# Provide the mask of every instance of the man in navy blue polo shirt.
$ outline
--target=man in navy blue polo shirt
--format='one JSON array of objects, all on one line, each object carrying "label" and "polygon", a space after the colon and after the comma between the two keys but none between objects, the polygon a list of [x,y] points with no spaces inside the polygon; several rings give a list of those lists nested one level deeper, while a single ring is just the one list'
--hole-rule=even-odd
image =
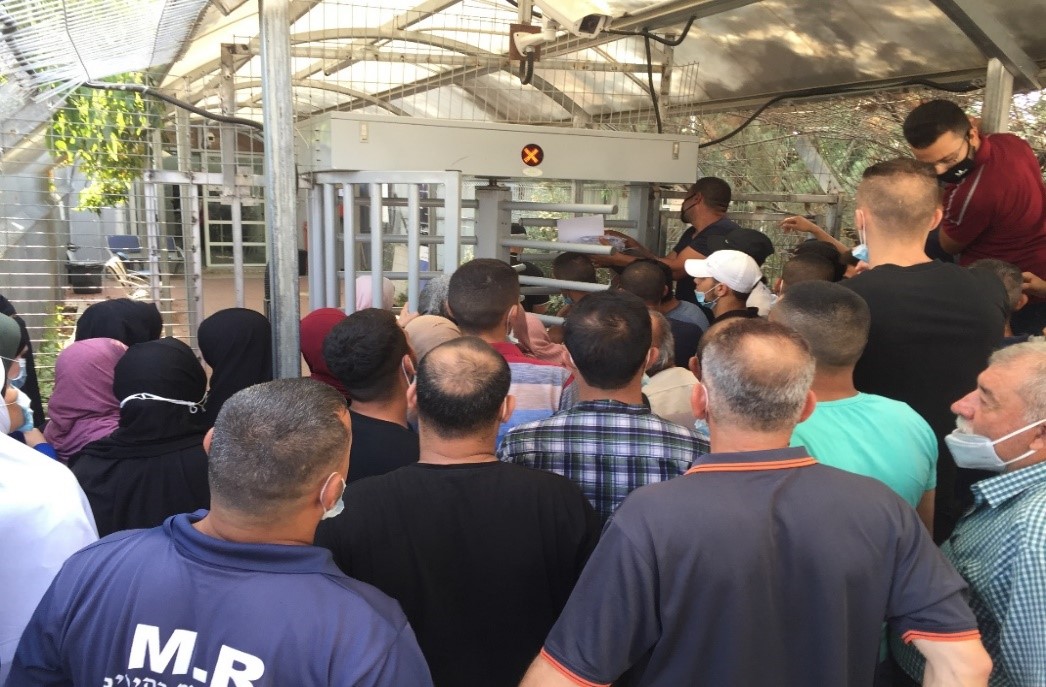
[{"label": "man in navy blue polo shirt", "polygon": [[754,319],[739,319],[710,329],[701,356],[702,381],[692,395],[695,415],[709,423],[713,453],[699,457],[685,476],[637,490],[617,509],[544,647],[521,684],[525,687],[605,686],[627,674],[631,684],[647,687],[784,685],[810,687],[866,687],[872,684],[884,618],[927,656],[926,686],[985,686],[991,663],[979,640],[975,619],[960,595],[966,585],[933,544],[913,509],[880,482],[819,464],[802,447],[787,448],[793,427],[813,411],[814,361],[802,337],[782,325]]},{"label": "man in navy blue polo shirt", "polygon": [[20,687],[44,685],[253,687],[388,686],[432,685],[430,675],[412,631],[398,605],[376,589],[347,577],[335,566],[328,551],[311,545],[319,520],[341,511],[351,436],[344,400],[333,388],[306,378],[261,384],[235,394],[224,405],[204,445],[208,449],[212,510],[169,517],[161,527],[113,534],[73,555],[55,578],[21,638],[8,683]]}]

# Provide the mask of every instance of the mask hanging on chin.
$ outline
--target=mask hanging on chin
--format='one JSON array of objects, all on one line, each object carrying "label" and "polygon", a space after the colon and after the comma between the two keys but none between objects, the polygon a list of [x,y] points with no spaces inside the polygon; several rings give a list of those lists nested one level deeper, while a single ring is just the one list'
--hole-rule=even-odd
[{"label": "mask hanging on chin", "polygon": [[1020,461],[1035,453],[1037,450],[1029,450],[1014,458],[1006,461],[999,457],[995,450],[996,445],[1036,426],[1046,421],[1043,419],[1029,424],[993,441],[987,437],[981,435],[965,433],[957,429],[945,437],[945,441],[957,466],[961,468],[983,470],[1002,473],[1008,465]]},{"label": "mask hanging on chin", "polygon": [[[719,299],[717,298],[710,300],[708,300],[706,291],[695,291],[695,299],[698,305],[702,305],[710,309],[714,308]],[[714,288],[707,290],[709,291],[713,290]]]}]

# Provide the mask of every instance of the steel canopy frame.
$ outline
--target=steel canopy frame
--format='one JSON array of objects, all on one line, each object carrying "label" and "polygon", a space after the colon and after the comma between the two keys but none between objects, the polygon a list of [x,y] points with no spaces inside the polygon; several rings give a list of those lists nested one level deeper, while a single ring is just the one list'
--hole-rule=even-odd
[{"label": "steel canopy frame", "polygon": [[998,59],[1014,77],[1021,79],[1028,86],[1035,89],[1042,89],[1042,84],[1038,75],[1038,65],[1015,41],[1009,31],[985,10],[979,0],[929,0],[943,13],[971,40],[986,57]]}]

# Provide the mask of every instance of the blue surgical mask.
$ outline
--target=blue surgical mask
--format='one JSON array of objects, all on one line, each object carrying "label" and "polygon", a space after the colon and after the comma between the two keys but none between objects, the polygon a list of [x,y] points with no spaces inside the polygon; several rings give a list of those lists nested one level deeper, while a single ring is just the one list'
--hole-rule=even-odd
[{"label": "blue surgical mask", "polygon": [[27,367],[25,358],[18,358],[15,359],[19,366],[20,371],[17,377],[10,379],[10,382],[13,387],[20,390],[24,385],[27,377]]},{"label": "blue surgical mask", "polygon": [[866,244],[862,243],[857,246],[853,248],[851,252],[854,258],[860,261],[868,262],[869,258],[868,248]]},{"label": "blue surgical mask", "polygon": [[706,419],[695,419],[694,424],[694,429],[697,434],[706,441],[710,440],[710,429]]},{"label": "blue surgical mask", "polygon": [[[717,298],[710,301],[706,297],[707,291],[696,291],[695,293],[696,303],[705,305],[710,308],[714,308],[719,299]],[[712,289],[707,290],[711,291]]]},{"label": "blue surgical mask", "polygon": [[[339,473],[332,473],[327,480],[322,491],[325,491],[327,486],[332,478],[337,477],[341,480],[343,484],[341,493],[336,501],[330,508],[325,510],[321,519],[328,519],[336,517],[344,511],[344,493],[347,485],[344,478]],[[321,501],[321,506],[323,505]]]},{"label": "blue surgical mask", "polygon": [[945,437],[945,441],[957,466],[961,468],[984,470],[994,472],[1003,472],[1007,465],[1020,461],[1035,453],[1035,450],[1029,450],[1013,459],[1004,462],[994,450],[996,445],[1043,423],[1046,418],[1029,424],[994,441],[985,436],[963,432],[957,429]]}]

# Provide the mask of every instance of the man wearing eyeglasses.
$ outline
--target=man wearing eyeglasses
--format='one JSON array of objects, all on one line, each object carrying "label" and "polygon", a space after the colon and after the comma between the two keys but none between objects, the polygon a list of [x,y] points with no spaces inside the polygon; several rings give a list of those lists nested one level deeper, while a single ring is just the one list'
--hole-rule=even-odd
[{"label": "man wearing eyeglasses", "polygon": [[[903,132],[917,160],[933,165],[944,191],[944,217],[939,228],[939,243],[945,252],[958,256],[960,265],[967,265],[981,258],[996,258],[1019,266],[1022,271],[1046,278],[1046,188],[1036,156],[1029,145],[1018,137],[1008,133],[982,134],[957,104],[944,100],[933,100],[918,106],[904,119]],[[1014,333],[1040,333],[1046,322],[1046,300],[1034,298],[1013,322]]]}]

